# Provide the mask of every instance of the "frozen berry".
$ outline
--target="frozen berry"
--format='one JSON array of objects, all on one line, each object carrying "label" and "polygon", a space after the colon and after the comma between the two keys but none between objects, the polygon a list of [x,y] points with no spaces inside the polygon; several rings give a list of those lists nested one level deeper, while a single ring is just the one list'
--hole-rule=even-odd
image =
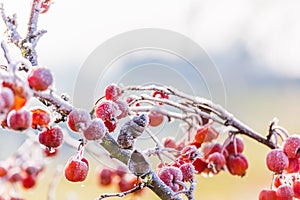
[{"label": "frozen berry", "polygon": [[32,120],[31,113],[28,111],[23,109],[21,110],[17,110],[19,111],[14,110],[10,111],[7,118],[8,127],[14,130],[22,131],[27,129],[31,126]]},{"label": "frozen berry", "polygon": [[63,133],[60,127],[53,127],[49,129],[44,131],[39,134],[39,142],[47,147],[52,148],[56,148],[60,146],[62,144],[63,140]]},{"label": "frozen berry", "polygon": [[289,164],[287,168],[286,167],[286,172],[289,173],[297,173],[300,169],[300,159],[298,158],[289,158],[288,160],[290,161],[288,162]]},{"label": "frozen berry", "polygon": [[289,163],[289,161],[287,155],[280,149],[272,149],[267,155],[266,160],[266,164],[269,170],[270,170],[276,173],[280,173],[288,167]]},{"label": "frozen berry", "polygon": [[26,175],[26,176],[22,178],[22,185],[25,189],[29,189],[34,187],[36,182],[36,181],[34,177],[30,175]]},{"label": "frozen berry", "polygon": [[237,175],[242,177],[245,176],[246,172],[246,171],[248,168],[248,162],[246,158],[243,154],[237,153],[239,154],[229,154],[228,158],[227,156],[226,164],[228,171],[233,175]]},{"label": "frozen berry", "polygon": [[111,100],[114,101],[119,100],[117,99],[121,96],[122,92],[120,88],[115,84],[110,84],[112,85],[108,85],[105,90],[105,96],[107,100]]},{"label": "frozen berry", "polygon": [[168,138],[164,138],[162,139],[163,145],[165,148],[171,148],[176,149],[177,146],[175,141],[173,137],[166,137]]},{"label": "frozen berry", "polygon": [[285,140],[285,141],[283,145],[283,150],[289,158],[300,158],[300,136],[298,135],[293,135],[289,137]]},{"label": "frozen berry", "polygon": [[289,185],[285,185],[287,184],[283,185],[282,185],[278,187],[276,192],[277,198],[276,200],[293,200],[294,193],[292,187]]},{"label": "frozen berry", "polygon": [[259,200],[277,200],[276,191],[267,189],[263,189],[262,191],[261,189],[259,196]]},{"label": "frozen berry", "polygon": [[9,88],[7,87],[3,87],[0,92],[1,106],[0,110],[1,109],[8,109],[8,110],[12,108],[14,104],[14,95],[13,91]]},{"label": "frozen berry", "polygon": [[151,112],[148,114],[149,120],[149,126],[155,127],[160,125],[163,121],[164,120],[164,116],[160,113],[155,112]]},{"label": "frozen berry", "polygon": [[117,106],[117,108],[118,108],[116,113],[117,119],[121,119],[127,116],[129,112],[129,109],[126,103],[122,101],[118,100],[116,101],[115,102]]},{"label": "frozen berry", "polygon": [[91,121],[90,114],[86,111],[82,109],[73,109],[69,114],[67,120],[68,125],[71,130],[75,132],[79,132],[84,130],[87,129],[90,124]]},{"label": "frozen berry", "polygon": [[88,140],[99,140],[103,138],[107,130],[107,129],[104,123],[101,119],[96,118],[94,119],[93,119],[91,123],[87,129],[83,131],[83,133],[84,137]]},{"label": "frozen berry", "polygon": [[7,175],[7,166],[4,165],[6,164],[0,163],[0,178],[1,178]]},{"label": "frozen berry", "polygon": [[244,149],[244,144],[242,139],[238,137],[236,137],[226,146],[226,150],[227,150],[229,154],[240,153],[242,153]]},{"label": "frozen berry", "polygon": [[56,148],[49,148],[47,146],[44,150],[44,153],[46,157],[52,157],[56,156],[59,150]]},{"label": "frozen berry", "polygon": [[282,180],[282,175],[280,174],[276,176],[275,177],[273,183],[274,187],[277,188],[281,185],[282,185],[283,181]]},{"label": "frozen berry", "polygon": [[225,158],[223,154],[218,152],[215,152],[209,155],[207,160],[208,164],[208,168],[215,174],[219,172],[224,169],[224,167],[226,163],[226,162]]},{"label": "frozen berry", "polygon": [[64,170],[64,174],[67,180],[73,182],[80,182],[85,180],[88,174],[88,171],[89,167],[86,161],[81,160],[71,157],[71,158],[66,165],[65,169]]},{"label": "frozen berry", "polygon": [[190,163],[184,163],[186,164],[182,164],[179,168],[181,170],[183,177],[183,181],[192,181],[194,177],[194,173],[195,171],[194,166]]},{"label": "frozen berry", "polygon": [[199,153],[196,147],[192,145],[187,145],[189,146],[184,147],[181,151],[180,153],[181,157],[184,160],[188,162],[193,161],[199,154]]},{"label": "frozen berry", "polygon": [[195,137],[194,135],[194,139],[197,143],[202,144],[204,142],[208,131],[208,127],[206,126],[204,126],[200,128],[196,131]]},{"label": "frozen berry", "polygon": [[180,184],[178,184],[178,181],[182,181],[183,177],[181,170],[179,168],[170,166],[167,166],[162,168],[158,171],[158,175],[161,180],[175,192],[179,191],[180,187]]},{"label": "frozen berry", "polygon": [[95,111],[96,117],[101,119],[105,121],[105,120],[110,121],[116,116],[116,113],[117,109],[115,104],[111,101],[105,101],[96,105]]},{"label": "frozen berry", "polygon": [[32,116],[32,128],[45,127],[47,127],[50,122],[50,114],[46,111],[42,109],[39,108],[31,110]]},{"label": "frozen berry", "polygon": [[199,157],[195,159],[192,163],[195,169],[195,172],[199,174],[203,172],[207,169],[208,165],[208,164],[203,158],[199,158]]},{"label": "frozen berry", "polygon": [[104,123],[108,131],[108,132],[112,132],[116,129],[117,125],[118,124],[114,121],[109,121],[105,120]]},{"label": "frozen berry", "polygon": [[300,180],[295,180],[293,183],[293,185],[294,197],[300,199]]},{"label": "frozen berry", "polygon": [[36,68],[32,70],[27,79],[30,86],[32,88],[35,90],[40,91],[46,90],[52,83],[53,82],[53,78],[51,73],[49,69],[43,68]]},{"label": "frozen berry", "polygon": [[110,169],[104,168],[100,170],[98,176],[98,180],[99,184],[103,186],[107,186],[111,184],[112,180],[113,173]]}]

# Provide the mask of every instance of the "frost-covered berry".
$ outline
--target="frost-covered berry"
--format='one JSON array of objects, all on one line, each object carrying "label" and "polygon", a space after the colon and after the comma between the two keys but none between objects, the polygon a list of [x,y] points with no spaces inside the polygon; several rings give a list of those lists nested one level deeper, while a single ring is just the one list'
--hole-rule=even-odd
[{"label": "frost-covered berry", "polygon": [[30,175],[26,175],[25,177],[22,177],[22,184],[23,188],[28,189],[30,189],[34,187],[36,183],[36,179],[35,177]]},{"label": "frost-covered berry", "polygon": [[116,129],[117,125],[116,121],[111,121],[105,120],[104,123],[106,127],[108,130],[108,132],[112,132]]},{"label": "frost-covered berry", "polygon": [[111,184],[112,182],[113,173],[110,169],[104,168],[102,169],[98,172],[98,183],[102,186],[107,186]]},{"label": "frost-covered berry", "polygon": [[22,109],[17,111],[15,110],[10,111],[8,115],[7,120],[8,127],[14,130],[22,131],[27,129],[31,126],[32,120],[31,114],[29,111]]},{"label": "frost-covered berry", "polygon": [[105,90],[105,96],[107,100],[110,100],[114,101],[118,100],[122,93],[121,89],[115,84],[110,84],[112,85],[108,85]]},{"label": "frost-covered berry", "polygon": [[162,168],[158,171],[158,175],[161,180],[175,192],[179,191],[180,189],[180,184],[178,184],[178,181],[182,181],[183,177],[181,170],[179,168],[170,166],[167,166]]},{"label": "frost-covered berry", "polygon": [[13,91],[9,88],[7,87],[3,87],[0,91],[0,102],[1,100],[0,105],[1,105],[0,108],[0,112],[3,109],[7,109],[7,110],[11,109],[14,105],[14,95]]},{"label": "frost-covered berry", "polygon": [[[244,144],[242,139],[238,137],[235,137],[235,142],[234,140],[229,143],[226,147],[226,151],[227,150],[229,154],[238,153],[242,153],[244,149]],[[235,150],[236,148],[236,152]]]},{"label": "frost-covered berry", "polygon": [[164,116],[160,113],[155,112],[151,112],[148,114],[149,120],[149,126],[155,127],[160,125],[163,121],[164,120]]},{"label": "frost-covered berry", "polygon": [[224,169],[225,163],[226,165],[226,160],[223,154],[218,152],[215,152],[209,155],[207,160],[208,166],[209,169],[215,174],[219,172],[223,169]]},{"label": "frost-covered berry", "polygon": [[287,184],[283,185],[282,185],[278,187],[276,192],[277,198],[276,200],[293,200],[294,193],[292,187],[289,185],[285,185]]},{"label": "frost-covered berry", "polygon": [[186,164],[182,164],[179,168],[181,170],[183,177],[183,181],[192,181],[194,177],[195,168],[194,167],[191,163],[184,163]]},{"label": "frost-covered berry", "polygon": [[277,199],[276,192],[275,190],[263,189],[262,191],[261,189],[259,196],[259,200],[275,200]]},{"label": "frost-covered berry", "polygon": [[46,111],[42,109],[39,108],[31,110],[32,116],[32,128],[43,127],[47,127],[50,122],[51,118],[50,119],[50,114]]},{"label": "frost-covered berry", "polygon": [[293,185],[294,197],[300,199],[300,180],[295,180],[293,183]]},{"label": "frost-covered berry", "polygon": [[96,105],[95,109],[95,113],[96,117],[101,119],[105,121],[109,121],[116,116],[116,110],[117,112],[116,105],[111,101],[105,101]]},{"label": "frost-covered berry", "polygon": [[93,119],[88,128],[85,130],[83,132],[84,137],[88,140],[99,140],[103,138],[107,130],[107,129],[103,121],[103,120],[96,118],[94,119]]},{"label": "frost-covered berry", "polygon": [[289,158],[289,164],[287,168],[286,167],[286,172],[289,173],[297,173],[300,169],[300,158]]},{"label": "frost-covered berry", "polygon": [[298,135],[293,135],[289,137],[288,137],[285,141],[283,145],[283,150],[289,158],[300,158],[300,136]]},{"label": "frost-covered berry", "polygon": [[172,137],[165,137],[167,138],[163,138],[162,141],[164,147],[167,148],[171,148],[176,149],[177,145],[174,138]]},{"label": "frost-covered berry", "polygon": [[124,101],[117,100],[116,102],[115,100],[115,104],[116,104],[118,109],[117,110],[116,115],[117,119],[121,119],[127,116],[128,116],[129,110],[128,106],[127,105]]},{"label": "frost-covered berry", "polygon": [[84,130],[87,129],[90,124],[91,121],[90,114],[86,111],[82,109],[73,109],[69,114],[67,120],[68,125],[71,130],[75,132],[79,132]]},{"label": "frost-covered berry", "polygon": [[49,129],[44,131],[39,134],[39,142],[47,147],[53,148],[57,148],[58,147],[62,144],[63,140],[63,133],[60,127],[53,127]]},{"label": "frost-covered berry", "polygon": [[40,91],[46,90],[53,82],[53,78],[50,70],[46,68],[34,68],[29,75],[27,81],[28,79],[29,86],[35,90]]},{"label": "frost-covered berry", "polygon": [[276,173],[280,173],[288,167],[289,163],[289,161],[287,155],[280,149],[272,149],[267,155],[266,160],[266,164],[269,170],[270,170]]},{"label": "frost-covered berry", "polygon": [[200,128],[196,131],[196,133],[194,137],[195,142],[199,143],[201,147],[201,144],[205,141],[208,131],[208,127],[206,126],[204,126]]},{"label": "frost-covered berry", "polygon": [[203,172],[207,169],[208,165],[208,164],[203,158],[199,158],[199,157],[195,159],[192,163],[195,169],[195,172],[199,174]]},{"label": "frost-covered berry", "polygon": [[182,159],[187,162],[193,161],[199,154],[198,150],[197,149],[194,145],[189,145],[185,147],[181,150],[180,154]]},{"label": "frost-covered berry", "polygon": [[89,167],[86,158],[85,160],[81,159],[82,160],[73,157],[72,156],[66,165],[64,171],[65,178],[69,181],[74,182],[80,182],[85,180],[88,174]]},{"label": "frost-covered berry", "polygon": [[233,175],[237,175],[242,177],[245,176],[246,172],[246,171],[248,168],[248,162],[246,158],[243,154],[237,153],[239,154],[229,154],[228,158],[227,156],[226,164],[228,171]]}]

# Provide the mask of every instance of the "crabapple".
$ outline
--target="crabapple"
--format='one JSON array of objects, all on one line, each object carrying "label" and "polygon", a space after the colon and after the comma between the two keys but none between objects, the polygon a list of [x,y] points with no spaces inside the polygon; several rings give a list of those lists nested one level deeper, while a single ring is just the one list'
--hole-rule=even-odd
[{"label": "crabapple", "polygon": [[239,154],[229,154],[228,158],[227,156],[226,164],[228,171],[233,175],[237,175],[242,177],[245,176],[246,172],[246,171],[248,168],[248,162],[246,158],[243,154],[237,153]]},{"label": "crabapple", "polygon": [[90,124],[91,121],[90,114],[86,111],[82,109],[73,109],[69,114],[67,120],[68,125],[71,130],[75,132],[79,132],[84,130],[87,129]]},{"label": "crabapple", "polygon": [[293,183],[293,185],[294,197],[300,199],[300,180],[295,180]]},{"label": "crabapple", "polygon": [[183,181],[192,181],[194,177],[195,168],[194,167],[191,163],[184,163],[186,164],[182,164],[179,168],[181,170],[183,178]]},{"label": "crabapple", "polygon": [[111,101],[105,101],[96,105],[95,109],[95,113],[96,117],[101,119],[105,121],[110,121],[115,117],[117,109],[116,110],[116,105]]},{"label": "crabapple", "polygon": [[104,123],[101,119],[97,118],[96,118],[92,120],[92,121],[86,130],[83,131],[83,133],[84,137],[88,140],[99,140],[103,138],[107,130]]},{"label": "crabapple", "polygon": [[88,170],[89,168],[86,158],[85,160],[81,159],[77,159],[73,157],[72,156],[66,165],[64,171],[65,178],[69,181],[74,182],[81,182],[85,180],[88,174]]},{"label": "crabapple", "polygon": [[267,155],[266,160],[266,164],[269,170],[270,170],[276,173],[280,173],[288,167],[289,163],[289,161],[287,155],[280,149],[272,149]]},{"label": "crabapple", "polygon": [[156,112],[149,112],[148,116],[149,118],[149,126],[155,127],[160,125],[163,121],[164,120],[164,116],[160,113]]},{"label": "crabapple", "polygon": [[105,89],[105,97],[107,100],[111,100],[114,101],[118,100],[122,93],[121,89],[115,84],[112,84],[108,85]]},{"label": "crabapple", "polygon": [[276,192],[275,190],[263,189],[262,191],[261,189],[259,196],[259,200],[277,200]]},{"label": "crabapple", "polygon": [[207,169],[208,165],[208,163],[202,158],[197,157],[192,163],[195,169],[195,172],[199,174],[203,172]]},{"label": "crabapple", "polygon": [[53,127],[44,131],[39,134],[39,142],[47,147],[51,148],[55,148],[59,147],[62,144],[63,140],[63,133],[60,127]]},{"label": "crabapple", "polygon": [[277,188],[276,194],[277,198],[276,200],[293,200],[294,193],[292,187],[289,185],[285,184],[280,186]]},{"label": "crabapple", "polygon": [[182,181],[183,177],[183,175],[180,169],[176,167],[170,166],[165,166],[158,171],[158,175],[161,180],[175,192],[179,191],[180,187],[180,184],[178,184],[178,181]]},{"label": "crabapple", "polygon": [[163,138],[162,141],[164,147],[167,148],[172,148],[176,149],[177,146],[175,141],[173,137],[165,137],[167,138]]},{"label": "crabapple", "polygon": [[108,132],[112,132],[116,129],[117,125],[118,124],[114,121],[109,121],[105,120],[104,123],[108,131]]},{"label": "crabapple", "polygon": [[36,183],[36,179],[32,176],[30,175],[26,175],[26,176],[22,178],[22,185],[25,189],[29,189],[34,187]]},{"label": "crabapple", "polygon": [[14,104],[14,95],[13,91],[9,88],[7,87],[3,87],[0,92],[1,105],[0,109],[8,109],[8,110],[12,108]]},{"label": "crabapple", "polygon": [[298,158],[289,158],[288,160],[290,161],[288,162],[289,164],[287,168],[286,167],[286,172],[289,173],[297,173],[300,169],[300,159]]},{"label": "crabapple", "polygon": [[284,141],[283,148],[284,153],[290,158],[300,158],[300,136],[298,135],[293,135],[289,137]]},{"label": "crabapple", "polygon": [[35,90],[39,91],[43,91],[47,89],[53,82],[53,78],[50,70],[46,68],[36,68],[31,71],[31,72],[28,76],[27,81],[28,79],[29,86]]},{"label": "crabapple", "polygon": [[115,102],[115,103],[117,106],[118,107],[116,115],[118,116],[115,118],[120,119],[121,119],[127,116],[129,112],[129,109],[126,103],[122,101],[118,100],[116,101]]},{"label": "crabapple", "polygon": [[7,118],[7,123],[8,127],[14,130],[22,131],[27,129],[31,126],[32,120],[31,113],[28,111],[24,109],[22,109],[17,111],[15,110],[10,111]]},{"label": "crabapple", "polygon": [[105,186],[106,186],[110,185],[112,181],[112,177],[113,173],[110,169],[104,168],[105,169],[101,169],[98,173],[98,181],[100,185]]},{"label": "crabapple", "polygon": [[188,162],[192,161],[197,157],[199,153],[197,149],[194,145],[189,145],[185,147],[181,150],[180,154],[181,156],[181,157],[183,160]]},{"label": "crabapple", "polygon": [[204,126],[200,128],[196,131],[195,137],[194,135],[194,139],[197,143],[202,144],[204,142],[208,131],[208,127],[206,126]]},{"label": "crabapple", "polygon": [[208,164],[208,168],[210,168],[211,169],[213,173],[217,173],[221,171],[224,167],[226,163],[226,162],[225,158],[223,154],[218,152],[215,152],[209,155],[207,160]]},{"label": "crabapple", "polygon": [[227,150],[229,154],[236,153],[242,153],[244,149],[244,145],[243,140],[239,137],[235,137],[233,141],[229,141],[231,142],[226,146],[226,150]]}]

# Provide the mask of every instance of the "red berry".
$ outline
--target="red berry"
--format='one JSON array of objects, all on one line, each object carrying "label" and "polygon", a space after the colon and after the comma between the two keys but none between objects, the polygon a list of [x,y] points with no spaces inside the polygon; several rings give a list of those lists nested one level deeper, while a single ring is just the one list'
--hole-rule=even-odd
[{"label": "red berry", "polygon": [[40,108],[31,110],[32,116],[32,128],[43,127],[47,127],[50,122],[50,114],[46,111],[42,109],[38,109]]},{"label": "red berry", "polygon": [[197,173],[199,174],[203,172],[207,169],[208,165],[209,164],[205,161],[204,160],[203,158],[199,158],[199,157],[195,159],[192,164],[193,164],[194,167],[196,172]]},{"label": "red berry", "polygon": [[14,106],[14,95],[13,91],[9,88],[7,87],[3,87],[0,92],[0,96],[1,102],[0,110],[5,109],[9,110],[10,109]]},{"label": "red berry", "polygon": [[121,178],[125,176],[127,172],[125,167],[122,166],[118,166],[116,170],[115,169],[115,174]]},{"label": "red berry", "polygon": [[228,158],[227,156],[226,164],[228,171],[233,175],[237,175],[242,177],[245,176],[246,172],[246,171],[248,168],[248,162],[246,158],[243,154],[237,153],[239,154],[229,154]]},{"label": "red berry", "polygon": [[276,200],[293,200],[294,193],[292,187],[289,185],[282,185],[278,187],[276,192],[277,198]]},{"label": "red berry", "polygon": [[56,156],[59,150],[55,148],[50,148],[46,147],[44,150],[44,153],[46,157],[51,157]]},{"label": "red berry", "polygon": [[297,173],[300,169],[300,159],[298,158],[289,158],[288,161],[289,159],[289,164],[287,168],[286,167],[286,172],[289,173]]},{"label": "red berry", "polygon": [[63,133],[60,127],[53,127],[49,129],[44,131],[39,134],[39,142],[47,147],[52,148],[56,148],[60,146],[62,144],[63,140]]},{"label": "red berry", "polygon": [[285,140],[285,141],[283,145],[283,150],[289,158],[300,158],[300,136],[298,135],[293,135],[289,137]]},{"label": "red berry", "polygon": [[105,169],[101,169],[99,172],[98,176],[98,180],[99,184],[103,186],[107,186],[111,184],[112,180],[112,177],[113,173],[110,169],[104,168]]},{"label": "red berry", "polygon": [[10,111],[7,118],[8,127],[14,130],[22,131],[27,129],[31,126],[32,120],[31,113],[28,111],[23,109],[21,110],[17,110],[19,111],[14,110]]},{"label": "red berry", "polygon": [[277,200],[276,191],[267,189],[263,189],[260,193],[259,196],[259,200]]},{"label": "red berry", "polygon": [[40,14],[42,14],[46,13],[49,9],[52,3],[51,4],[51,0],[44,0],[43,2],[42,0],[41,7]]},{"label": "red berry", "polygon": [[11,170],[13,169],[11,169],[8,174],[8,181],[12,183],[14,183],[18,182],[22,180],[22,178],[20,170],[16,169]]},{"label": "red berry", "polygon": [[36,68],[32,70],[27,79],[30,86],[30,87],[34,89],[34,90],[41,91],[48,89],[48,88],[53,82],[53,78],[51,73],[49,69],[43,68]]},{"label": "red berry", "polygon": [[205,140],[206,136],[208,132],[208,127],[206,126],[202,126],[204,127],[199,128],[196,133],[194,137],[194,139],[197,143],[202,144]]},{"label": "red berry", "polygon": [[148,114],[149,122],[149,126],[155,127],[160,125],[163,121],[164,120],[164,116],[160,113],[155,112],[151,112]]},{"label": "red berry", "polygon": [[179,191],[180,187],[180,184],[178,184],[178,181],[182,181],[183,177],[181,170],[179,168],[170,166],[167,166],[162,168],[158,171],[158,175],[161,180],[175,192]]},{"label": "red berry", "polygon": [[116,115],[116,110],[117,112],[116,105],[111,101],[105,101],[98,104],[96,106],[95,111],[96,117],[101,119],[105,121],[111,121]]},{"label": "red berry", "polygon": [[274,187],[278,188],[281,184],[282,186],[282,179],[281,175],[277,175],[274,179],[274,183],[273,181]]},{"label": "red berry", "polygon": [[223,169],[224,169],[224,167],[226,163],[226,161],[224,155],[218,152],[215,152],[209,155],[207,160],[208,164],[208,168],[212,170],[211,171],[215,174],[219,172]]},{"label": "red berry", "polygon": [[[219,143],[204,143],[204,145],[202,147],[202,151],[204,155],[204,158],[207,159],[209,155],[215,152],[218,152],[221,153],[221,151],[226,159],[228,157],[228,153],[226,149],[223,149],[223,148],[221,144]],[[223,150],[223,153],[222,151]]]},{"label": "red berry", "polygon": [[183,181],[192,181],[194,177],[195,168],[194,167],[191,163],[184,163],[186,164],[182,164],[179,168],[181,170],[183,177]]},{"label": "red berry", "polygon": [[23,178],[22,179],[22,185],[25,189],[29,189],[34,187],[36,182],[35,178],[33,176],[29,175],[28,175]]},{"label": "red berry", "polygon": [[90,124],[91,120],[90,115],[87,111],[80,109],[75,109],[71,111],[68,116],[67,122],[70,129],[75,132],[79,132],[84,130],[87,129]]},{"label": "red berry", "polygon": [[280,149],[273,149],[268,153],[266,158],[266,162],[268,169],[276,173],[280,173],[288,167],[289,163],[289,161],[287,155]]},{"label": "red berry", "polygon": [[117,127],[117,123],[114,121],[104,121],[104,123],[106,127],[109,132],[113,132],[116,128]]},{"label": "red berry", "polygon": [[7,167],[3,164],[1,162],[0,167],[0,178],[1,178],[7,175]]},{"label": "red berry", "polygon": [[94,118],[88,128],[84,131],[83,132],[84,137],[88,140],[99,140],[103,138],[107,130],[107,129],[104,123],[101,119],[96,118],[95,120]]},{"label": "red berry", "polygon": [[[235,137],[235,141],[231,141],[226,147],[226,151],[227,150],[229,154],[240,153],[242,153],[244,149],[244,144],[242,139],[238,137]],[[235,153],[235,148],[236,148],[236,152]],[[236,147],[235,146],[236,144]]]},{"label": "red berry", "polygon": [[129,180],[123,177],[123,179],[122,177],[118,183],[119,188],[120,192],[124,192],[129,190],[135,187],[136,181],[137,180],[134,176],[134,178]]},{"label": "red berry", "polygon": [[80,182],[85,180],[87,176],[89,167],[85,160],[81,160],[71,157],[71,158],[66,165],[65,169],[64,170],[64,174],[67,180],[71,181],[72,182]]},{"label": "red berry", "polygon": [[300,180],[297,180],[293,182],[293,185],[294,197],[300,199]]},{"label": "red berry", "polygon": [[164,147],[167,148],[171,148],[176,149],[177,146],[175,141],[173,137],[166,137],[168,138],[163,138],[162,141]]},{"label": "red berry", "polygon": [[105,90],[105,96],[107,100],[110,100],[114,101],[118,100],[122,93],[121,89],[115,84],[110,84],[112,85],[108,85]]}]

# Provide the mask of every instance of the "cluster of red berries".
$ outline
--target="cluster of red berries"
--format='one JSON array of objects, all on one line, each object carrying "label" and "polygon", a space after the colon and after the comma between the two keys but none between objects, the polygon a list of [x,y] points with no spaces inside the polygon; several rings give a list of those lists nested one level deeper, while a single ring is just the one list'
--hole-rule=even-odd
[{"label": "cluster of red berries", "polygon": [[300,135],[292,135],[285,139],[282,150],[281,148],[274,149],[269,152],[266,157],[266,165],[270,171],[274,172],[274,180],[272,184],[274,189],[263,189],[260,193],[259,200],[291,200],[294,198],[300,199],[300,178],[299,174],[300,170]]},{"label": "cluster of red berries", "polygon": [[[114,184],[118,184],[118,189],[121,193],[122,192],[128,191],[134,188],[139,184],[141,180],[136,178],[136,177],[129,173],[122,167],[120,166],[116,169],[112,169],[106,168],[102,166],[99,166],[99,170],[97,170],[97,174],[98,184],[105,187],[110,186]],[[136,194],[143,194],[145,192],[142,192],[146,190],[142,189],[132,194],[136,195]]]}]

